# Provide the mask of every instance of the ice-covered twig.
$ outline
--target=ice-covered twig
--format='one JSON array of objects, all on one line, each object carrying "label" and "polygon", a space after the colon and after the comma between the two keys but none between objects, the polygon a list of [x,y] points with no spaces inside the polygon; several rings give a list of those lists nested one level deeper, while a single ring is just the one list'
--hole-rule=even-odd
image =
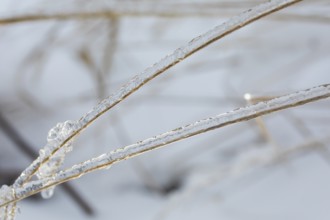
[{"label": "ice-covered twig", "polygon": [[248,120],[267,114],[277,111],[305,104],[311,102],[326,98],[330,96],[330,84],[326,84],[282,96],[263,102],[230,111],[216,116],[201,120],[196,122],[173,130],[156,136],[116,150],[76,165],[69,169],[61,171],[51,178],[34,181],[29,182],[20,187],[15,188],[15,195],[14,199],[3,201],[0,205],[0,207],[4,206],[10,203],[15,202],[45,189],[79,177],[93,171],[106,168],[117,162],[136,156],[143,153],[163,146],[192,136],[218,128],[232,124]]},{"label": "ice-covered twig", "polygon": [[58,151],[86,127],[100,116],[120,102],[128,96],[148,82],[168,69],[194,53],[219,39],[240,28],[258,19],[283,8],[302,0],[273,0],[263,4],[261,4],[230,19],[226,22],[214,28],[200,36],[195,38],[185,45],[177,49],[171,54],[166,56],[158,62],[141,73],[132,78],[131,80],[112,95],[104,100],[79,120],[75,129],[70,132],[67,136],[67,138],[58,143],[58,145],[41,157],[39,157],[26,169],[23,172],[15,182],[15,186],[21,186],[31,178],[42,165],[46,162]]}]

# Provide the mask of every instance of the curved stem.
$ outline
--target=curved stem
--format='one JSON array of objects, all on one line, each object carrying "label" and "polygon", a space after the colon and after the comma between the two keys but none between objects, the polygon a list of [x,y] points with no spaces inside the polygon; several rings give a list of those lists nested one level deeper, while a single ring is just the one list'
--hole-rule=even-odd
[{"label": "curved stem", "polygon": [[229,112],[195,122],[193,123],[156,136],[116,150],[105,154],[100,155],[100,156],[76,165],[71,168],[57,173],[54,177],[30,182],[25,184],[24,186],[15,188],[15,197],[13,200],[4,202],[0,207],[20,200],[29,196],[37,193],[46,188],[57,185],[70,180],[78,178],[93,171],[107,168],[113,164],[141,154],[145,152],[153,150],[177,141],[225,126],[256,118],[277,111],[302,105],[307,103],[312,102],[330,97],[330,84],[322,85],[275,98],[268,101],[260,102],[256,104],[233,110]]}]

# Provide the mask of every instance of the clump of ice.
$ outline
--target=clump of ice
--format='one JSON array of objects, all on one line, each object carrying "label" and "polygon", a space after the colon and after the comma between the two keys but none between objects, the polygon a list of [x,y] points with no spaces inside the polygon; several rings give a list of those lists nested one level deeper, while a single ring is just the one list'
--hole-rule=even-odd
[{"label": "clump of ice", "polygon": [[[56,148],[72,134],[77,128],[77,122],[73,121],[66,121],[63,123],[59,123],[48,132],[47,143],[46,147],[39,151],[39,156],[44,159],[49,158],[47,162],[40,167],[37,173],[37,177],[40,179],[53,177],[59,170],[64,161],[66,154],[72,150],[72,139],[68,142],[61,148],[56,151],[56,153],[52,154]],[[41,192],[42,197],[46,199],[52,197],[55,187],[51,187]]]},{"label": "clump of ice", "polygon": [[[13,200],[15,196],[14,197],[14,192],[12,187],[6,185],[2,185],[0,189],[0,204],[7,203],[5,202],[11,201]],[[9,210],[7,210],[7,207],[4,207],[0,208],[0,219],[7,219],[9,212]]]},{"label": "clump of ice", "polygon": [[11,187],[6,185],[2,185],[4,186],[1,186],[0,191],[0,204],[4,203],[13,199],[14,195],[13,196],[13,191]]}]

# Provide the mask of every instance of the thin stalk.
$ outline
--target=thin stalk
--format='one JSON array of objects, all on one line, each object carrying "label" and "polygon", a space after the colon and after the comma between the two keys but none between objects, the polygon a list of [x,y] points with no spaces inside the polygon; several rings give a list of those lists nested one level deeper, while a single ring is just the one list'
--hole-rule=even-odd
[{"label": "thin stalk", "polygon": [[23,186],[13,188],[14,192],[14,199],[3,202],[0,206],[1,207],[20,200],[37,193],[49,187],[57,185],[70,180],[78,178],[93,171],[107,168],[116,163],[133,157],[183,139],[225,126],[249,120],[268,114],[285,109],[294,107],[330,97],[330,84],[322,85],[275,98],[268,101],[261,102],[241,108],[233,110],[229,112],[195,122],[190,124],[136,143],[110,152],[76,165],[66,170],[58,172],[54,177],[35,181],[31,181]]},{"label": "thin stalk", "polygon": [[[59,21],[74,20],[110,19],[114,19],[124,17],[141,17],[176,18],[188,18],[192,17],[217,18],[230,16],[238,10],[245,8],[253,7],[258,2],[249,2],[249,4],[241,5],[238,7],[233,4],[231,5],[212,4],[206,5],[205,3],[199,4],[164,4],[160,5],[159,3],[153,4],[147,4],[145,5],[140,2],[137,8],[135,2],[133,6],[128,6],[122,3],[117,7],[106,9],[97,9],[93,11],[82,10],[80,11],[69,11],[65,12],[61,11],[45,12],[32,12],[24,14],[20,14],[15,16],[2,16],[0,19],[0,25],[10,25],[18,23],[31,22],[39,22],[55,20]],[[293,20],[297,22],[306,22],[329,23],[330,17],[325,15],[301,14],[286,13],[271,18],[272,20],[281,21]]]}]

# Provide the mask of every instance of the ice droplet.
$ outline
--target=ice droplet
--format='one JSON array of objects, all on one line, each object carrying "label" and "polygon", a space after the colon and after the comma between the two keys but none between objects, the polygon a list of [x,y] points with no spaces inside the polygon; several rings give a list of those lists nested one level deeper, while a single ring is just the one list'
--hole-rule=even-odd
[{"label": "ice droplet", "polygon": [[52,197],[54,193],[55,187],[50,187],[50,188],[43,190],[41,193],[42,198],[47,199],[51,198]]}]

